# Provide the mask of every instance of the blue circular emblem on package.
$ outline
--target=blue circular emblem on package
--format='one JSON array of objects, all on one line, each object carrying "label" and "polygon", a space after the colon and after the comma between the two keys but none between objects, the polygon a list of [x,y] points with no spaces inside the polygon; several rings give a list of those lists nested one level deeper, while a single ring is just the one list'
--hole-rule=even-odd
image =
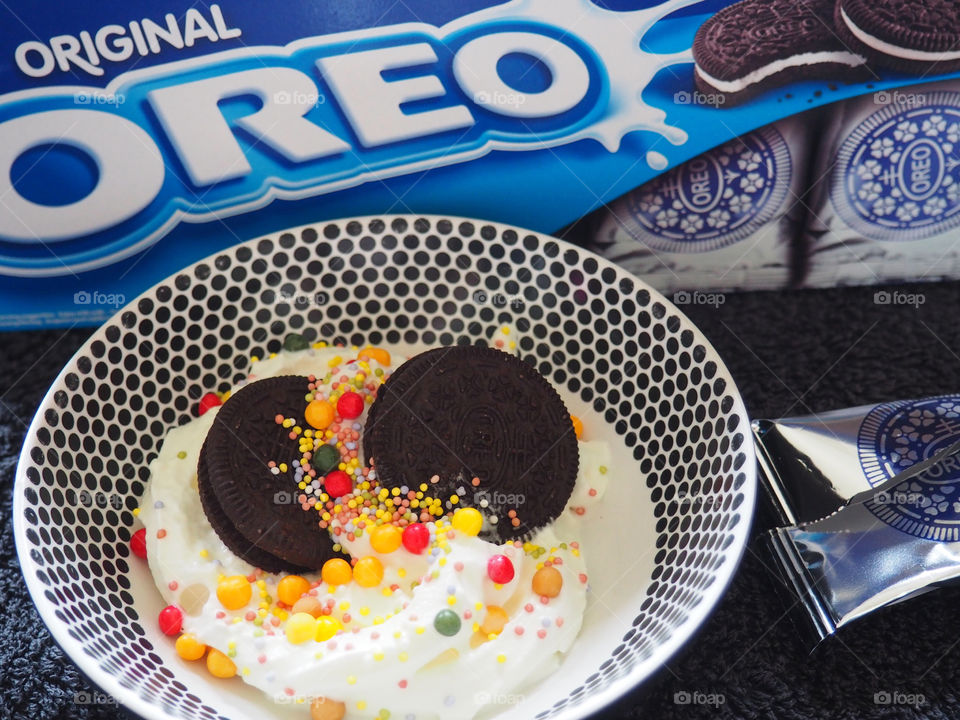
[{"label": "blue circular emblem on package", "polygon": [[909,240],[934,236],[960,225],[960,93],[939,91],[918,95],[916,106],[894,103],[871,115],[854,130],[841,146],[831,185],[832,202],[841,218],[854,229],[866,237],[879,240]]},{"label": "blue circular emblem on package", "polygon": [[[857,446],[861,467],[871,486],[875,487],[916,464],[936,455],[960,439],[960,395],[948,395],[916,401],[898,401],[879,405],[868,413],[859,427]],[[865,503],[866,507],[882,521],[903,532],[929,540],[952,542],[960,540],[960,457],[951,457],[906,480],[895,487],[878,493]]]},{"label": "blue circular emblem on package", "polygon": [[769,126],[718,147],[683,164],[647,183],[628,196],[627,231],[652,249],[667,252],[704,252],[727,246],[753,234],[773,218],[782,205],[791,181],[792,163],[787,143],[775,127]]}]

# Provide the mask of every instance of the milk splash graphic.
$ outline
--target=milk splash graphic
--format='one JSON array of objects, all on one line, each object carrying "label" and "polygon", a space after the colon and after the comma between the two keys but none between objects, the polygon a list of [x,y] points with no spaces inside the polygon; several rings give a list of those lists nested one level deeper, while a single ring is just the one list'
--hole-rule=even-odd
[{"label": "milk splash graphic", "polygon": [[[672,65],[693,62],[692,51],[688,49],[670,54],[651,53],[641,49],[640,42],[645,33],[665,17],[683,8],[698,4],[703,0],[671,0],[648,8],[631,11],[616,11],[602,8],[590,0],[514,0],[505,4],[463,17],[445,27],[444,31],[460,26],[505,19],[523,18],[552,24],[565,28],[588,44],[601,59],[613,94],[609,98],[605,115],[598,121],[563,140],[563,145],[587,138],[597,140],[611,153],[617,151],[624,136],[633,131],[650,131],[658,134],[673,145],[683,145],[689,136],[683,129],[666,124],[666,112],[643,102],[642,93],[658,72]],[[657,171],[665,167],[662,154],[652,151],[647,158],[648,165]]]}]

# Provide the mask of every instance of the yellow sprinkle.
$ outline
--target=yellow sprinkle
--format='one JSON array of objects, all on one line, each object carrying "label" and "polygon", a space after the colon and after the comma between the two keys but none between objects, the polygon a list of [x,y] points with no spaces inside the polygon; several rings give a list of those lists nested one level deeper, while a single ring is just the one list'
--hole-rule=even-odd
[{"label": "yellow sprinkle", "polygon": [[384,586],[381,591],[384,596],[389,597],[393,594],[393,590],[389,587]]},{"label": "yellow sprinkle", "polygon": [[397,573],[399,578],[405,578],[407,573],[406,569],[401,567],[402,568],[398,568]]},{"label": "yellow sprinkle", "polygon": [[383,652],[376,652],[373,657],[375,661],[382,661],[385,657]]},{"label": "yellow sprinkle", "polygon": [[359,611],[361,616],[365,616],[369,615],[370,611],[369,607],[361,607]]},{"label": "yellow sprinkle", "polygon": [[208,551],[205,549],[203,549],[199,551],[199,553],[200,557],[206,559],[209,555]]},{"label": "yellow sprinkle", "polygon": [[479,632],[480,628],[480,624],[478,622],[474,622],[472,628],[474,633]]},{"label": "yellow sprinkle", "polygon": [[350,603],[347,601],[343,601],[338,606],[341,611],[345,611],[350,609]]},{"label": "yellow sprinkle", "polygon": [[394,634],[394,638],[398,639],[402,637],[403,635],[402,631],[396,631]]},{"label": "yellow sprinkle", "polygon": [[232,623],[235,624],[236,624],[242,621],[244,619],[241,617],[237,616],[232,619]]},{"label": "yellow sprinkle", "polygon": [[503,664],[506,660],[506,656],[500,653],[497,657],[497,662]]},{"label": "yellow sprinkle", "polygon": [[138,506],[137,508],[134,508],[132,512],[133,516],[136,517],[140,515],[141,510]]},{"label": "yellow sprinkle", "polygon": [[342,360],[341,356],[338,355],[328,361],[328,367],[332,368],[336,367],[341,364]]},{"label": "yellow sprinkle", "polygon": [[250,359],[252,364],[253,363],[259,362],[260,358],[258,356],[254,355],[253,357],[252,355]]},{"label": "yellow sprinkle", "polygon": [[416,633],[419,634],[423,634],[425,631],[425,627],[423,626],[418,626],[416,629]]},{"label": "yellow sprinkle", "polygon": [[347,677],[347,683],[351,685],[352,685],[356,684],[357,680],[356,676],[351,675]]},{"label": "yellow sprinkle", "polygon": [[401,662],[405,662],[408,660],[408,656],[406,652],[401,652],[398,656],[398,660]]},{"label": "yellow sprinkle", "polygon": [[445,566],[446,562],[446,558],[445,557],[441,557],[438,561],[438,565],[441,567]]},{"label": "yellow sprinkle", "polygon": [[448,605],[455,605],[457,601],[455,596],[454,595],[450,595],[447,599]]},{"label": "yellow sprinkle", "polygon": [[501,330],[502,333],[505,334],[505,335],[510,333],[510,329],[509,326],[503,326],[503,328]]},{"label": "yellow sprinkle", "polygon": [[373,621],[373,625],[378,625],[383,624],[384,620],[384,618],[380,616],[376,616]]},{"label": "yellow sprinkle", "polygon": [[479,601],[475,603],[475,610],[478,610],[476,611],[482,610],[484,606],[483,603]]},{"label": "yellow sprinkle", "polygon": [[362,711],[366,708],[367,704],[366,702],[361,700],[356,703],[356,705],[357,709]]}]

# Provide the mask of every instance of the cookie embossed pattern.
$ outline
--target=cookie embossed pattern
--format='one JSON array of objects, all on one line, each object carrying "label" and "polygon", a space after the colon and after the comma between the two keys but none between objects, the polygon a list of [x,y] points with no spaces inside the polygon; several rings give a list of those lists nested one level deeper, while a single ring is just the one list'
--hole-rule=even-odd
[{"label": "cookie embossed pattern", "polygon": [[[868,414],[862,423],[858,437],[858,452],[865,475],[874,487],[918,463],[934,457],[960,439],[960,396],[951,395],[914,401],[899,401],[878,406]],[[952,456],[939,463],[865,502],[865,506],[880,519],[903,532],[930,540],[953,542],[960,539],[960,466]]]}]

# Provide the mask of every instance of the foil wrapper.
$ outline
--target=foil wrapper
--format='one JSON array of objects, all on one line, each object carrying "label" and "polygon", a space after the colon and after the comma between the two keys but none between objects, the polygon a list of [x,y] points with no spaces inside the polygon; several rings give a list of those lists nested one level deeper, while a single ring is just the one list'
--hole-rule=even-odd
[{"label": "foil wrapper", "polygon": [[791,526],[773,530],[764,538],[776,571],[805,612],[814,641],[820,641],[856,619],[885,606],[919,595],[960,578],[960,394],[854,408],[806,417],[754,422],[763,483],[779,516]]}]

